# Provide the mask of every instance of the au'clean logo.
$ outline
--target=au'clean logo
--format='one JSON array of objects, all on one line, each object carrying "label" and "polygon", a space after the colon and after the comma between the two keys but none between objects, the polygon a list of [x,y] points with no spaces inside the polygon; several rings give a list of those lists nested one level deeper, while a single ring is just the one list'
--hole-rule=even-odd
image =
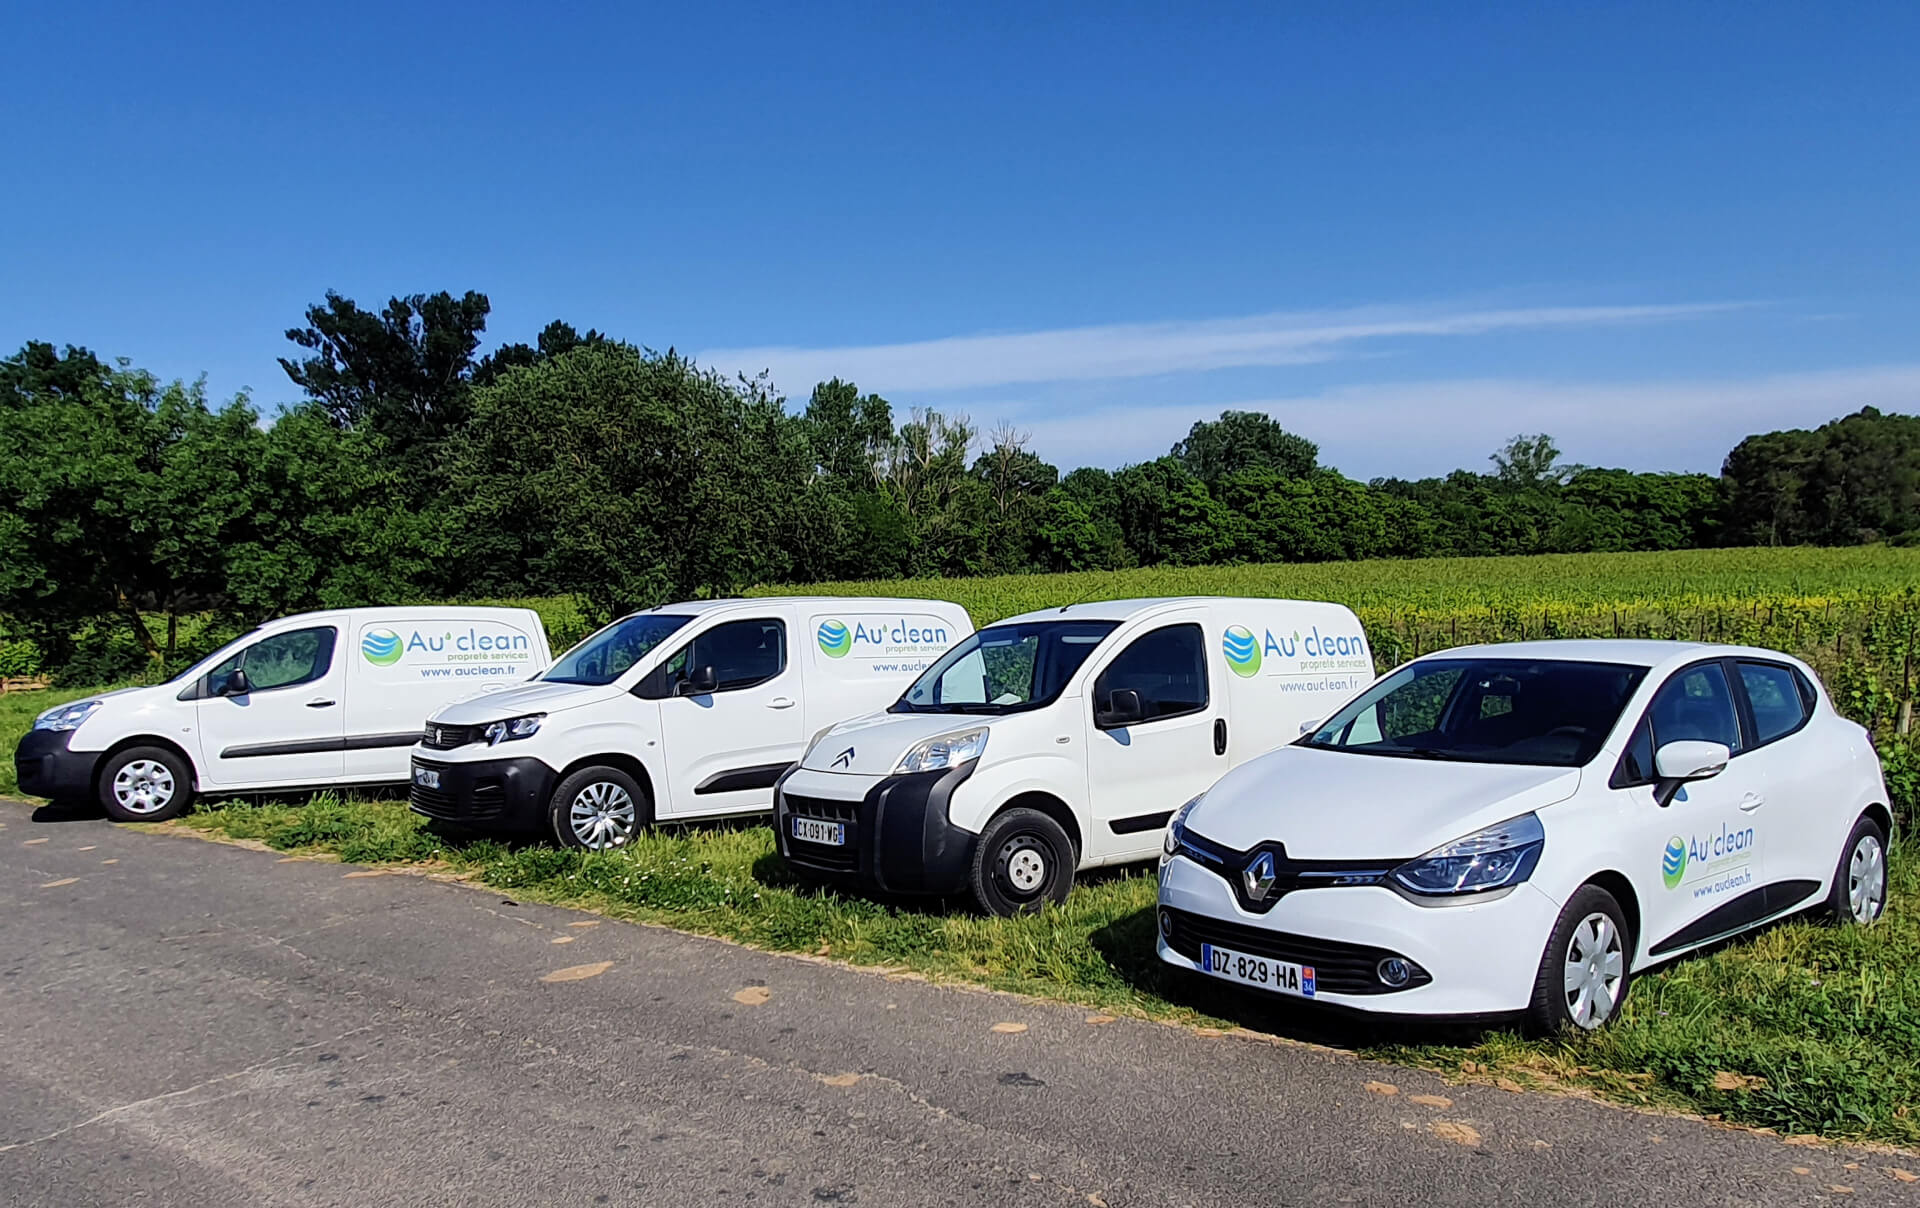
[{"label": "au'clean logo", "polygon": [[1688,848],[1686,843],[1680,836],[1673,836],[1664,850],[1662,865],[1663,880],[1667,888],[1672,889],[1679,885],[1684,875],[1688,861]]},{"label": "au'clean logo", "polygon": [[1251,631],[1241,626],[1229,626],[1223,634],[1223,652],[1230,668],[1236,674],[1243,677],[1251,677],[1257,674],[1263,661],[1259,642]]},{"label": "au'clean logo", "polygon": [[368,662],[378,666],[392,665],[401,659],[403,652],[402,640],[399,635],[390,629],[377,628],[364,631],[361,646],[363,655]]},{"label": "au'clean logo", "polygon": [[822,651],[831,658],[842,658],[850,651],[852,643],[852,633],[844,623],[836,619],[829,619],[821,623],[817,632],[817,640]]}]

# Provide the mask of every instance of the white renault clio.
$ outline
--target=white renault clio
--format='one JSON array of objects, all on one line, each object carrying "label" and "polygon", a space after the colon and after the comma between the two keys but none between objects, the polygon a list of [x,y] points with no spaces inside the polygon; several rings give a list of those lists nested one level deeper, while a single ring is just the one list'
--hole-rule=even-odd
[{"label": "white renault clio", "polygon": [[1813,906],[1837,921],[1871,924],[1884,908],[1891,815],[1880,766],[1866,731],[1838,715],[1808,666],[1775,652],[1741,647],[1650,641],[1549,641],[1453,649],[1400,666],[1295,743],[1242,765],[1174,815],[1160,872],[1158,954],[1168,963],[1257,988],[1360,1010],[1413,1015],[1523,1015],[1530,1029],[1597,1028],[1614,1016],[1632,974],[1714,941]]}]

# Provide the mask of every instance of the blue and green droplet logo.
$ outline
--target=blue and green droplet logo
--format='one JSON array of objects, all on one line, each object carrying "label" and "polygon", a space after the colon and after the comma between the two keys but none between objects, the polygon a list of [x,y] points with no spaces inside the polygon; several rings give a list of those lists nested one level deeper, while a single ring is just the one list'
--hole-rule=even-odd
[{"label": "blue and green droplet logo", "polygon": [[378,628],[364,631],[361,644],[363,656],[368,662],[377,666],[389,666],[399,661],[404,653],[400,636],[390,629]]},{"label": "blue and green droplet logo", "polygon": [[1684,875],[1688,861],[1688,852],[1686,843],[1680,836],[1673,836],[1664,850],[1662,865],[1663,880],[1667,888],[1672,889],[1679,885]]},{"label": "blue and green droplet logo", "polygon": [[1259,642],[1251,631],[1241,626],[1230,626],[1224,631],[1222,647],[1225,658],[1231,670],[1240,677],[1251,677],[1257,674],[1261,666],[1262,658]]},{"label": "blue and green droplet logo", "polygon": [[852,634],[848,627],[836,618],[821,622],[817,632],[817,640],[823,653],[832,658],[842,658],[850,651],[852,643]]}]

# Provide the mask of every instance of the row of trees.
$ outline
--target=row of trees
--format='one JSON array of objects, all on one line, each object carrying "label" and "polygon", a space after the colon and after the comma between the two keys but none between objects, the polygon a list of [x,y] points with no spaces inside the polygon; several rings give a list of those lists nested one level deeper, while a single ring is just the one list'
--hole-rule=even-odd
[{"label": "row of trees", "polygon": [[1815,431],[1770,433],[1741,442],[1718,478],[1567,466],[1547,436],[1519,437],[1494,455],[1491,472],[1360,483],[1319,464],[1317,447],[1261,414],[1231,411],[1195,427],[1163,457],[1114,471],[1083,467],[1062,475],[1010,428],[982,432],[962,417],[896,407],[839,379],[818,384],[802,409],[789,409],[764,380],[726,379],[672,352],[655,353],[556,321],[531,344],[512,343],[480,356],[489,300],[444,294],[394,299],[376,313],[332,293],[287,334],[299,353],[281,362],[306,399],[265,417],[244,397],[214,405],[198,386],[170,383],[78,348],[32,343],[0,364],[0,616],[59,663],[84,620],[114,617],[148,658],[172,661],[181,617],[209,613],[239,621],[306,607],[411,599],[577,592],[599,613],[762,582],[1114,568],[1135,565],[1664,549],[1714,544],[1901,540],[1920,529],[1920,419],[1863,411]]}]

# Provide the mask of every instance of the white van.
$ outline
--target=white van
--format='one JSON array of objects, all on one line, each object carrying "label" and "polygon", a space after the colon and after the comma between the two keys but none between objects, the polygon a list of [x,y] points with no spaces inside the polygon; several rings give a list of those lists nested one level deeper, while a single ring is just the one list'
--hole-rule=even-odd
[{"label": "white van", "polygon": [[272,621],[228,644],[168,683],[107,693],[42,713],[15,752],[21,790],[49,798],[97,798],[111,818],[123,821],[156,821],[176,815],[197,795],[319,786],[406,782],[409,748],[419,741],[425,717],[455,698],[526,679],[545,667],[551,655],[543,624],[531,609],[480,607],[379,607],[305,613]]},{"label": "white van", "polygon": [[777,788],[776,825],[781,856],[797,868],[889,892],[946,894],[968,889],[984,910],[1004,915],[1065,898],[1076,869],[1154,858],[1171,814],[1237,764],[1297,738],[1304,722],[1324,717],[1376,677],[1365,634],[1353,612],[1335,604],[1247,598],[1175,598],[1080,604],[1017,616],[991,625],[946,653],[888,709],[823,731]]},{"label": "white van", "polygon": [[809,734],[837,720],[885,705],[973,626],[959,605],[931,600],[771,597],[672,604],[623,617],[564,654],[537,680],[485,698],[456,703],[434,715],[413,755],[411,805],[421,815],[470,827],[546,830],[564,847],[618,848],[649,823],[767,811],[775,782],[805,750]]}]

